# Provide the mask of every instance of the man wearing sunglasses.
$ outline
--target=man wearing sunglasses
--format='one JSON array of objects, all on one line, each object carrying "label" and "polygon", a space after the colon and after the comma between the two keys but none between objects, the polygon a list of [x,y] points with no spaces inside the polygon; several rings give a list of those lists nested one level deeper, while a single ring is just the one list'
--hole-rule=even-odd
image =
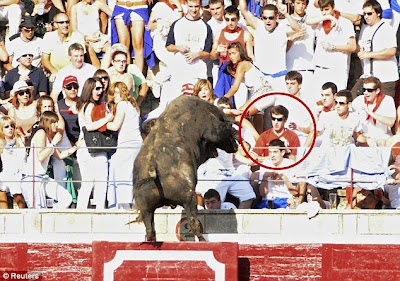
[{"label": "man wearing sunglasses", "polygon": [[247,22],[254,30],[254,51],[255,63],[259,68],[269,79],[269,81],[273,89],[277,91],[285,91],[285,74],[287,73],[286,64],[286,53],[288,38],[286,32],[286,26],[278,23],[279,12],[283,13],[293,31],[300,31],[300,25],[287,11],[287,5],[282,5],[276,6],[272,4],[265,5],[260,11],[261,19],[257,18],[248,10],[246,0],[239,0],[239,6],[242,14]]},{"label": "man wearing sunglasses", "polygon": [[10,70],[18,66],[17,58],[15,56],[16,53],[21,53],[21,51],[30,50],[34,56],[32,61],[32,65],[36,67],[41,67],[41,51],[42,39],[34,35],[35,31],[36,23],[34,18],[30,16],[23,16],[19,28],[20,32],[10,37],[10,40],[6,40],[6,48],[9,55],[9,60],[8,64],[5,64],[5,69]]},{"label": "man wearing sunglasses", "polygon": [[321,147],[342,146],[346,146],[352,143],[354,143],[361,131],[360,120],[357,113],[350,111],[352,98],[350,90],[340,90],[335,97],[335,110],[328,112],[322,112],[317,123],[317,128],[318,134],[321,134]]},{"label": "man wearing sunglasses", "polygon": [[355,112],[359,114],[363,132],[357,139],[360,145],[377,146],[384,146],[388,138],[392,136],[391,129],[395,123],[396,119],[396,110],[394,100],[391,96],[385,95],[381,90],[381,81],[377,78],[372,76],[364,79],[363,82],[363,95],[358,96],[352,103],[352,107]]},{"label": "man wearing sunglasses", "polygon": [[289,147],[286,151],[286,157],[291,159],[296,160],[297,151],[296,147],[300,147],[300,142],[297,134],[293,131],[284,127],[289,115],[289,112],[285,106],[279,105],[276,106],[272,107],[271,111],[272,127],[262,133],[256,142],[254,152],[258,154],[262,158],[268,156],[268,145],[271,141],[275,139],[279,139],[283,141],[287,147]]},{"label": "man wearing sunglasses", "polygon": [[[66,66],[70,63],[70,59],[68,53],[68,47],[75,43],[79,43],[83,46],[85,46],[85,41],[82,35],[78,32],[74,32],[71,30],[69,17],[64,13],[58,13],[54,18],[54,25],[57,30],[50,32],[45,33],[43,38],[42,53],[42,63],[44,68],[51,73],[50,78],[49,77],[50,82],[54,82],[55,78],[57,74],[60,69]],[[83,52],[86,52],[85,48]]]},{"label": "man wearing sunglasses", "polygon": [[240,17],[239,11],[235,6],[230,6],[225,9],[224,13],[224,17],[226,25],[222,30],[214,34],[214,41],[212,50],[210,54],[211,59],[215,60],[219,58],[219,62],[220,64],[225,61],[229,61],[229,58],[227,54],[227,48],[230,43],[239,42],[246,47],[247,55],[254,60],[252,35],[249,32],[238,26],[239,21]]},{"label": "man wearing sunglasses", "polygon": [[63,81],[63,91],[65,98],[58,101],[58,107],[61,115],[65,121],[65,131],[68,138],[73,146],[79,138],[80,130],[78,119],[78,113],[76,108],[76,104],[78,99],[78,94],[79,84],[77,78],[71,75],[66,77]]},{"label": "man wearing sunglasses", "polygon": [[397,48],[396,30],[387,22],[382,21],[382,9],[380,4],[374,0],[368,0],[363,6],[364,19],[367,24],[363,26],[359,38],[356,52],[362,63],[363,67],[363,78],[370,76],[374,76],[380,79],[382,86],[381,91],[385,94],[395,97],[396,83],[399,78],[396,56]]},{"label": "man wearing sunglasses", "polygon": [[43,71],[42,68],[38,67],[32,65],[33,57],[33,50],[25,49],[14,53],[14,56],[19,64],[18,66],[12,69],[7,72],[4,78],[4,84],[6,92],[11,90],[14,84],[18,81],[24,81],[29,85],[33,86],[33,97],[36,101],[40,96],[48,94],[48,80]]}]

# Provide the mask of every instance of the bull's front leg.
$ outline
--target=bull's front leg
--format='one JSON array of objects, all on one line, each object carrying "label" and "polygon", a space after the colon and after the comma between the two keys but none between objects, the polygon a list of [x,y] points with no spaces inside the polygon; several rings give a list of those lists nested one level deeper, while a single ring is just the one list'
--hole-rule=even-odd
[{"label": "bull's front leg", "polygon": [[191,195],[191,200],[188,201],[190,202],[185,203],[184,206],[186,213],[189,225],[193,234],[197,236],[200,242],[201,241],[205,241],[207,240],[203,237],[201,224],[197,217],[197,196],[195,192],[194,191],[192,197]]}]

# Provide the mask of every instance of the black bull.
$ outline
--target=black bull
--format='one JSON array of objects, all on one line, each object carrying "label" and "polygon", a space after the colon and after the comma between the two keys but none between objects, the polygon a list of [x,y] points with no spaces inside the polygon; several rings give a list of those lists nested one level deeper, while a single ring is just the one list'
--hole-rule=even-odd
[{"label": "black bull", "polygon": [[213,105],[195,97],[181,96],[170,103],[168,107],[158,119],[143,144],[134,164],[134,196],[137,207],[140,212],[137,221],[143,221],[146,228],[146,241],[155,241],[156,237],[154,225],[154,212],[157,208],[167,205],[180,205],[184,207],[191,230],[201,240],[205,240],[201,232],[200,224],[197,218],[197,197],[195,191],[197,180],[197,168],[208,159],[216,156],[216,148],[222,149],[229,153],[236,152],[238,132],[232,126],[223,112]]}]

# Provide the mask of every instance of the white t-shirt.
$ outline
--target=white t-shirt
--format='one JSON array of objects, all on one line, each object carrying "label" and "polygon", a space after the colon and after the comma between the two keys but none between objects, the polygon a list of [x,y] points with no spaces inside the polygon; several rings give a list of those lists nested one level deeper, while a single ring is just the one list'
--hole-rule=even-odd
[{"label": "white t-shirt", "polygon": [[286,28],[285,24],[280,24],[271,32],[267,31],[265,28],[264,22],[258,19],[256,28],[254,32],[254,46],[255,64],[259,67],[262,72],[269,74],[274,74],[286,70],[286,53],[287,41]]},{"label": "white t-shirt", "polygon": [[57,93],[61,92],[62,90],[62,85],[64,78],[70,75],[75,76],[77,79],[79,84],[78,97],[80,97],[83,87],[85,83],[88,78],[93,77],[94,74],[97,69],[92,65],[84,62],[82,68],[78,69],[73,67],[72,64],[70,64],[60,70],[57,75],[53,85],[53,91]]},{"label": "white t-shirt", "polygon": [[327,42],[337,46],[338,45],[346,45],[350,37],[355,37],[353,25],[348,19],[339,16],[338,22],[336,27],[327,34],[326,35],[321,22],[316,29],[316,35],[317,41],[313,61],[316,66],[324,67],[331,69],[336,69],[339,71],[348,73],[350,58],[350,53],[345,53],[337,51],[326,51],[322,46],[322,42]]},{"label": "white t-shirt", "polygon": [[[386,22],[380,21],[373,26],[363,25],[360,35],[358,44],[366,51],[371,51],[371,44],[373,51],[380,51],[387,48],[397,48],[397,42],[396,35],[394,30],[390,24]],[[372,74],[371,71],[371,60],[369,59],[362,60],[364,78],[372,75],[378,78],[383,82],[397,81],[399,78],[396,56],[392,56],[391,58],[385,59],[372,59]],[[374,32],[376,34],[373,36]]]},{"label": "white t-shirt", "polygon": [[[359,114],[360,121],[362,126],[362,131],[365,136],[378,139],[385,139],[393,135],[390,128],[377,120],[375,125],[371,116],[367,121],[367,115],[363,109],[367,106],[364,101],[364,95],[359,95],[352,103],[352,107],[355,112]],[[375,112],[376,114],[387,117],[396,117],[396,110],[394,101],[392,97],[386,95],[382,101],[379,107]],[[375,104],[369,104],[368,107],[371,111],[375,108]]]},{"label": "white t-shirt", "polygon": [[26,54],[30,53],[34,55],[32,62],[32,65],[36,67],[40,67],[41,65],[41,52],[42,38],[35,37],[30,41],[25,41],[20,37],[18,37],[11,41],[6,40],[6,49],[9,55],[9,56],[13,56],[12,65],[13,67],[17,67],[19,64],[16,57],[19,54]]},{"label": "white t-shirt", "polygon": [[[294,42],[286,54],[286,64],[288,70],[314,70],[314,65],[312,61],[314,53],[315,31],[312,26],[305,24],[305,22],[307,15],[300,19],[296,18],[302,27],[306,28],[306,35],[302,38]],[[285,24],[287,29],[291,31],[290,25],[287,19],[284,19],[280,24]]]},{"label": "white t-shirt", "polygon": [[[194,20],[190,20],[184,17],[174,22],[169,32],[166,46],[172,44],[176,46],[187,46],[190,48],[190,52],[211,51],[213,39],[212,36],[212,31],[209,25],[205,23],[202,19]],[[187,63],[183,54],[177,51],[174,56],[175,68],[179,69],[179,76],[183,76],[187,79],[192,78],[207,78],[207,70],[205,60],[199,59],[191,63]]]},{"label": "white t-shirt", "polygon": [[[288,109],[289,113],[288,118],[284,126],[289,129],[289,124],[293,122],[299,127],[304,127],[302,128],[309,127],[312,123],[312,118],[310,114],[306,108],[300,102],[293,98],[286,96],[281,95],[277,95],[276,98],[275,105],[281,105]],[[304,143],[305,139],[308,135],[298,130],[293,131],[297,134],[302,144]],[[308,104],[304,101],[306,105]],[[309,105],[310,111],[311,109]]]},{"label": "white t-shirt", "polygon": [[321,140],[322,140],[321,147],[334,146],[345,146],[354,143],[353,134],[355,132],[360,132],[361,130],[360,122],[358,114],[350,111],[348,117],[345,119],[340,118],[336,111],[332,111],[328,112],[321,112],[317,125],[317,131],[323,134]]},{"label": "white t-shirt", "polygon": [[[292,196],[287,187],[283,181],[268,181],[268,196],[274,198],[291,198]],[[289,180],[295,176],[295,168],[296,167],[282,170],[272,170],[261,167],[260,170],[260,175],[259,179],[262,180],[263,177],[265,172],[270,172],[272,171],[281,174],[285,174],[289,179]],[[284,158],[281,163],[278,167],[286,167],[294,164],[295,162],[294,160],[286,158]],[[274,167],[274,166],[269,158],[262,163],[268,167]]]}]

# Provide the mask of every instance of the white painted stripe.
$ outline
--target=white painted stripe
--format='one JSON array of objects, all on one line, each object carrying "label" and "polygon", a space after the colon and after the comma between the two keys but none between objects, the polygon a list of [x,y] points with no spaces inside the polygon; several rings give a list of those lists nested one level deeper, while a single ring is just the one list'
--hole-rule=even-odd
[{"label": "white painted stripe", "polygon": [[215,272],[215,281],[225,281],[225,264],[221,263],[215,259],[212,251],[195,251],[163,250],[117,250],[114,258],[110,261],[104,264],[104,281],[114,281],[114,271],[125,261],[195,261],[205,261],[208,266]]}]

